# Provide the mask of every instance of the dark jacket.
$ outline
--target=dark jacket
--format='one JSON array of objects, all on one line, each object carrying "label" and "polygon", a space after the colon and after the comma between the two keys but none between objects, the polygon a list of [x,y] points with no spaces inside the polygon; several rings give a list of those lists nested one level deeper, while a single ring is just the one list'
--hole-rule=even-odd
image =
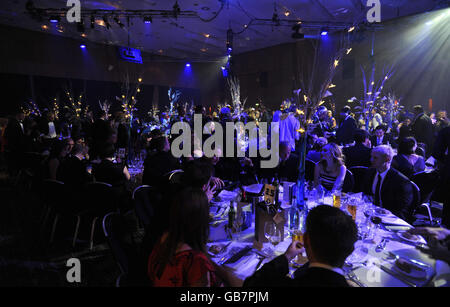
[{"label": "dark jacket", "polygon": [[371,160],[371,149],[360,143],[358,143],[353,146],[343,148],[343,153],[345,157],[345,163],[347,167],[359,166],[363,166],[370,167],[371,165],[370,158]]},{"label": "dark jacket", "polygon": [[61,163],[60,179],[68,186],[75,192],[80,191],[81,187],[88,182],[92,181],[92,177],[90,175],[87,171],[86,167],[87,167],[86,161],[81,160],[74,156],[70,156]]},{"label": "dark jacket", "polygon": [[339,127],[336,132],[336,140],[338,144],[347,144],[352,143],[354,139],[353,136],[354,133],[357,128],[357,125],[355,120],[353,117],[349,116],[339,125]]},{"label": "dark jacket", "polygon": [[110,184],[113,186],[118,187],[125,186],[126,178],[123,172],[123,164],[116,164],[111,161],[105,159],[99,164],[93,166],[93,174],[97,182],[102,182]]},{"label": "dark jacket", "polygon": [[25,138],[24,133],[20,125],[19,121],[15,118],[9,118],[7,127],[5,129],[4,137],[6,141],[6,145],[7,143],[6,149],[11,152],[21,152],[24,150],[25,146]]},{"label": "dark jacket", "polygon": [[377,144],[377,136],[375,135],[371,136],[370,140],[371,142],[372,147],[377,147],[375,146],[382,145],[393,144],[393,142],[391,138],[388,134],[385,134],[382,139],[381,144]]},{"label": "dark jacket", "polygon": [[[390,167],[382,184],[380,193],[381,199],[381,206],[387,209],[400,218],[411,223],[413,210],[413,201],[414,199],[412,186],[409,179],[398,171]],[[372,188],[377,173],[375,168],[372,168],[368,170],[364,183],[365,183],[364,192],[369,195],[373,195]]]},{"label": "dark jacket", "polygon": [[143,184],[153,186],[160,186],[162,182],[162,177],[166,174],[173,170],[180,169],[180,166],[177,159],[173,157],[170,151],[168,152],[160,151],[162,152],[151,152],[147,157],[144,162]]},{"label": "dark jacket", "polygon": [[[48,135],[49,133],[49,128],[48,123],[49,125],[49,120],[45,118],[38,123],[40,133],[41,133],[44,135]],[[55,119],[53,122],[55,129],[56,135],[59,136],[61,130],[60,127],[60,122]]]},{"label": "dark jacket", "polygon": [[392,164],[391,166],[400,172],[407,177],[410,178],[416,173],[424,170],[425,168],[425,162],[424,158],[420,156],[415,165],[411,164],[407,158],[403,155],[396,155],[393,159]]},{"label": "dark jacket", "polygon": [[323,268],[300,268],[301,272],[295,275],[293,279],[285,276],[289,273],[289,268],[287,259],[283,254],[265,265],[251,276],[244,281],[244,287],[350,287],[343,276],[333,271]]},{"label": "dark jacket", "polygon": [[432,149],[433,143],[434,128],[431,119],[425,114],[420,114],[414,121],[411,126],[412,132],[417,142],[426,144],[427,148],[426,147],[426,152],[427,158],[430,154]]}]

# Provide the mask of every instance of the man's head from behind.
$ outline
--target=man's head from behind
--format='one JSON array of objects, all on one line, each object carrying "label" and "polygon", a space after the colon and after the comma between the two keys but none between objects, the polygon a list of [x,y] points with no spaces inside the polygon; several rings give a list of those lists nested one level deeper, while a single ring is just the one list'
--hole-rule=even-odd
[{"label": "man's head from behind", "polygon": [[290,157],[291,151],[291,147],[289,143],[287,142],[281,142],[279,147],[279,151],[280,161],[285,161]]},{"label": "man's head from behind", "polygon": [[366,130],[362,129],[357,129],[354,134],[354,139],[356,144],[367,144],[369,139],[370,139],[370,135],[369,134]]},{"label": "man's head from behind", "polygon": [[308,215],[306,221],[305,246],[308,257],[311,262],[317,262],[335,267],[342,267],[346,259],[354,251],[354,244],[357,240],[357,228],[355,223],[350,216],[337,208],[325,205],[319,205],[311,210]]}]

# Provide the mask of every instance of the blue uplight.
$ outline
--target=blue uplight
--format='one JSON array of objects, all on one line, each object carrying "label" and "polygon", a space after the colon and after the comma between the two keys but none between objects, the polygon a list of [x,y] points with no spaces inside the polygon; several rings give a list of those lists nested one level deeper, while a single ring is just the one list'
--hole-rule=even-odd
[{"label": "blue uplight", "polygon": [[80,46],[81,49],[85,49],[86,47],[87,46],[83,44],[81,45]]},{"label": "blue uplight", "polygon": [[53,23],[58,23],[58,20],[56,19],[50,19],[50,22]]},{"label": "blue uplight", "polygon": [[322,30],[321,35],[324,36],[328,35],[328,32],[327,31],[323,31]]},{"label": "blue uplight", "polygon": [[189,67],[192,65],[190,63],[185,63],[187,64],[184,66]]}]

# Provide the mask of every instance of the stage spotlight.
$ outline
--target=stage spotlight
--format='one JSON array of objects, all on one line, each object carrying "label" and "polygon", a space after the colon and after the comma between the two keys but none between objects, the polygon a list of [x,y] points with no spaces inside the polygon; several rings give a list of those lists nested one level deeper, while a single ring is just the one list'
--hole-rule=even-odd
[{"label": "stage spotlight", "polygon": [[190,63],[185,63],[187,64],[184,66],[189,67],[192,65]]},{"label": "stage spotlight", "polygon": [[60,16],[54,15],[55,16],[51,16],[49,20],[51,23],[59,23],[60,21]]},{"label": "stage spotlight", "polygon": [[149,24],[153,23],[152,22],[152,17],[150,16],[144,16],[144,23]]},{"label": "stage spotlight", "polygon": [[82,44],[80,46],[81,49],[85,49],[86,47],[86,45]]},{"label": "stage spotlight", "polygon": [[327,36],[328,34],[328,30],[326,28],[322,28],[321,31],[321,36]]},{"label": "stage spotlight", "polygon": [[111,27],[110,23],[109,23],[106,14],[104,17],[103,15],[103,20],[107,29],[110,29]]}]

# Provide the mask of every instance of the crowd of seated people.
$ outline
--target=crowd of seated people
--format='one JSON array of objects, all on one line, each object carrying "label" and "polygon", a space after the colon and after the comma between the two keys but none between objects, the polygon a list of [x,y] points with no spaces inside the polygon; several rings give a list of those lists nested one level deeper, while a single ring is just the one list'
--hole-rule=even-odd
[{"label": "crowd of seated people", "polygon": [[[216,156],[209,158],[201,155],[180,159],[173,157],[170,149],[172,140],[156,129],[141,139],[141,147],[146,149],[142,184],[149,185],[158,189],[154,195],[155,211],[154,221],[146,231],[144,242],[143,266],[153,286],[215,286],[236,284],[233,275],[211,262],[205,252],[209,220],[208,203],[219,190],[225,185],[224,181],[236,181],[253,183],[275,178],[292,182],[298,180],[300,155],[298,141],[296,112],[281,113],[280,121],[286,121],[283,125],[285,139],[280,139],[278,165],[272,169],[259,169],[259,158],[237,158],[223,157],[223,149],[216,147]],[[373,196],[375,205],[386,208],[402,219],[411,223],[415,207],[410,179],[413,174],[424,170],[426,158],[432,155],[439,161],[441,170],[448,170],[448,121],[445,114],[439,114],[436,140],[429,140],[418,131],[422,129],[429,129],[427,115],[419,108],[415,108],[415,116],[409,123],[406,119],[397,126],[389,128],[378,120],[371,131],[358,127],[349,107],[344,107],[337,123],[325,108],[317,119],[325,122],[322,135],[314,137],[315,141],[306,154],[307,158],[315,163],[313,186],[321,185],[329,191],[343,190],[348,174],[348,168],[356,166],[368,167],[363,183],[363,193]],[[121,191],[119,198],[126,209],[132,209],[131,192],[128,186],[131,176],[127,165],[117,153],[128,143],[123,114],[109,118],[107,113],[100,112],[98,120],[88,116],[79,126],[77,134],[61,138],[61,126],[54,114],[48,113],[41,119],[25,120],[23,113],[17,112],[2,130],[5,158],[12,174],[16,174],[27,148],[34,148],[42,154],[42,178],[62,181],[69,186],[74,196],[88,182],[97,181],[107,183]],[[308,268],[298,273],[293,281],[286,281],[283,274],[290,259],[298,254],[302,248],[292,244],[284,256],[265,266],[246,282],[249,286],[261,284],[270,280],[279,280],[280,284],[293,285],[319,284],[345,286],[340,272],[344,259],[351,253],[355,238],[353,222],[330,207],[319,207],[308,215],[308,229],[305,235],[305,246],[310,263]],[[166,175],[175,170],[182,170],[179,180],[169,180]],[[444,204],[443,225],[448,225],[448,204]],[[188,122],[192,120],[180,110],[179,119]],[[231,120],[228,113],[223,113],[218,120]],[[323,226],[330,219],[336,220],[337,224]],[[196,108],[196,112],[205,113],[204,108]],[[330,237],[330,233],[340,233],[337,237]],[[448,176],[444,178],[443,182],[448,182]],[[396,156],[393,147],[398,151]]]}]

